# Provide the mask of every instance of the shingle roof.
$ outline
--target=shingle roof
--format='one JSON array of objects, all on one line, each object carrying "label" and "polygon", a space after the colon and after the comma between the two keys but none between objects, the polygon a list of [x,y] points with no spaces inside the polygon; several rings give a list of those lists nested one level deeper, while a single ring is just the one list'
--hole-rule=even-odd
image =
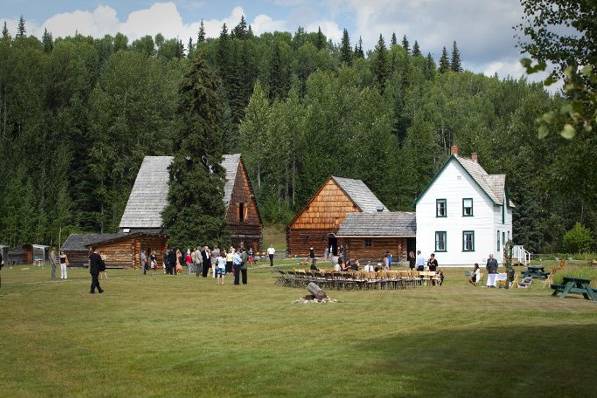
[{"label": "shingle roof", "polygon": [[109,233],[105,234],[93,233],[87,234],[72,234],[69,236],[61,247],[61,250],[72,251],[87,251],[86,245],[109,239],[113,239],[120,236],[125,234],[119,233]]},{"label": "shingle roof", "polygon": [[338,184],[341,188],[362,211],[366,213],[377,213],[379,208],[383,208],[385,212],[387,209],[385,206],[366,185],[363,181],[354,179],[332,176],[332,177]]},{"label": "shingle roof", "polygon": [[350,213],[345,219],[340,226],[337,235],[339,237],[416,237],[416,217],[415,212],[389,212],[370,213]]},{"label": "shingle roof", "polygon": [[[163,226],[161,214],[167,204],[168,187],[169,177],[168,167],[173,160],[173,156],[146,156],[143,161],[139,170],[120,223],[119,228],[145,228],[158,229]],[[226,205],[230,200],[240,160],[240,154],[224,155],[221,165],[226,169],[226,179],[224,189],[224,201]]]},{"label": "shingle roof", "polygon": [[[495,204],[502,205],[505,192],[506,174],[488,174],[479,163],[471,159],[458,156],[453,156],[485,192]],[[514,207],[514,205],[510,200],[508,206]]]}]

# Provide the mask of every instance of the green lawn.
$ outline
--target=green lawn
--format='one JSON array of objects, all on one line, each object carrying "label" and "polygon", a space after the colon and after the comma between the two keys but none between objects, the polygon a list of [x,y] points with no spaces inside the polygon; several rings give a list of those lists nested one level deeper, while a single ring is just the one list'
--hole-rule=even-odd
[{"label": "green lawn", "polygon": [[212,279],[156,274],[144,277],[138,271],[110,270],[103,295],[89,295],[89,274],[83,269],[70,270],[70,280],[50,282],[48,268],[17,267],[3,270],[0,294],[0,397],[97,397],[300,396],[309,397],[332,396],[442,396],[493,396],[588,397],[597,395],[597,304],[581,299],[562,299],[550,297],[550,289],[537,285],[530,289],[505,290],[466,286],[462,270],[449,270],[445,286],[397,291],[331,291],[338,303],[302,305],[292,302],[306,292],[300,289],[275,287],[269,268],[250,270],[248,286],[216,285]]}]

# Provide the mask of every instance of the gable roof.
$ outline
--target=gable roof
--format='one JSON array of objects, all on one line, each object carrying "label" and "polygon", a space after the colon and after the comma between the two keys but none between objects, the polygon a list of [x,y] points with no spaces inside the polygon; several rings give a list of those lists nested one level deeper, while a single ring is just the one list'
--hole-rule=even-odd
[{"label": "gable roof", "polygon": [[94,243],[103,240],[107,239],[111,239],[124,234],[120,233],[110,233],[106,234],[96,233],[88,233],[86,234],[71,234],[66,240],[61,247],[61,250],[72,251],[87,251],[86,245]]},{"label": "gable roof", "polygon": [[[173,160],[173,156],[145,156],[138,173],[118,228],[143,228],[160,229],[163,225],[161,213],[167,205],[169,174],[168,168]],[[224,155],[221,165],[225,169],[226,175],[224,187],[224,204],[229,204],[240,160],[240,153],[231,155]]]},{"label": "gable roof", "polygon": [[[506,191],[505,186],[506,178],[506,174],[488,174],[479,163],[471,159],[452,154],[446,161],[440,170],[436,174],[427,186],[417,198],[415,204],[423,197],[426,192],[432,185],[448,164],[453,160],[457,161],[458,163],[480,188],[489,198],[494,204],[499,205],[503,204]],[[510,201],[508,201],[508,207],[514,207],[514,204]]]},{"label": "gable roof", "polygon": [[383,211],[387,211],[385,206],[366,185],[362,180],[332,176],[331,178],[335,181],[351,200],[365,213],[374,213],[378,212],[378,208],[383,208]]},{"label": "gable roof", "polygon": [[342,223],[336,235],[338,237],[416,237],[416,212],[387,212],[369,213],[350,213]]}]

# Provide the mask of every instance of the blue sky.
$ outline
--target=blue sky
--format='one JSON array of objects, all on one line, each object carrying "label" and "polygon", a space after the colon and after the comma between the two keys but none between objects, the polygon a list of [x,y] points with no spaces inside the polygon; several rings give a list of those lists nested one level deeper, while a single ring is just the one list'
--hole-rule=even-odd
[{"label": "blue sky", "polygon": [[162,33],[168,37],[180,37],[185,43],[189,36],[195,37],[200,19],[205,20],[208,36],[216,36],[223,22],[235,25],[244,14],[256,33],[278,30],[294,32],[299,25],[310,31],[316,31],[319,26],[334,41],[339,41],[343,28],[348,28],[353,43],[362,35],[366,48],[372,48],[381,32],[388,42],[393,31],[401,38],[405,33],[412,44],[417,39],[424,52],[431,52],[437,61],[443,45],[450,49],[453,40],[457,40],[466,68],[489,75],[496,73],[503,77],[509,76],[518,77],[523,74],[513,36],[512,26],[520,22],[522,14],[519,0],[327,0],[320,1],[302,0],[215,1],[203,0],[174,0],[170,1],[140,0],[125,1],[103,0],[50,1],[30,0],[2,0],[0,7],[0,20],[6,20],[9,28],[13,32],[19,15],[23,15],[27,21],[28,32],[39,36],[45,27],[56,36],[64,36],[78,32],[98,37],[122,31],[132,39],[148,34]]}]

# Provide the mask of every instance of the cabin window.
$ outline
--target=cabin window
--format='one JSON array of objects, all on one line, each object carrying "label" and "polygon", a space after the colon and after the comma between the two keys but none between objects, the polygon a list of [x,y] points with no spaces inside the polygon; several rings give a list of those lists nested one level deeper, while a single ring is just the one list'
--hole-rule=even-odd
[{"label": "cabin window", "polygon": [[443,252],[447,251],[447,232],[445,231],[436,231],[435,234],[435,251],[438,252]]},{"label": "cabin window", "polygon": [[500,232],[498,229],[497,234],[497,250],[498,254],[501,248],[500,236]]},{"label": "cabin window", "polygon": [[463,201],[463,214],[462,212],[463,217],[472,217],[473,215],[473,199],[471,198],[464,198]]},{"label": "cabin window", "polygon": [[244,223],[245,219],[245,210],[244,203],[240,202],[242,203],[239,203],[239,221],[240,223]]},{"label": "cabin window", "polygon": [[364,246],[367,247],[371,247],[372,245],[372,240],[370,239],[365,239],[364,242]]},{"label": "cabin window", "polygon": [[447,200],[445,199],[436,199],[436,217],[447,217]]},{"label": "cabin window", "polygon": [[463,231],[463,249],[461,249],[465,252],[470,252],[475,251],[475,240],[474,231]]}]

